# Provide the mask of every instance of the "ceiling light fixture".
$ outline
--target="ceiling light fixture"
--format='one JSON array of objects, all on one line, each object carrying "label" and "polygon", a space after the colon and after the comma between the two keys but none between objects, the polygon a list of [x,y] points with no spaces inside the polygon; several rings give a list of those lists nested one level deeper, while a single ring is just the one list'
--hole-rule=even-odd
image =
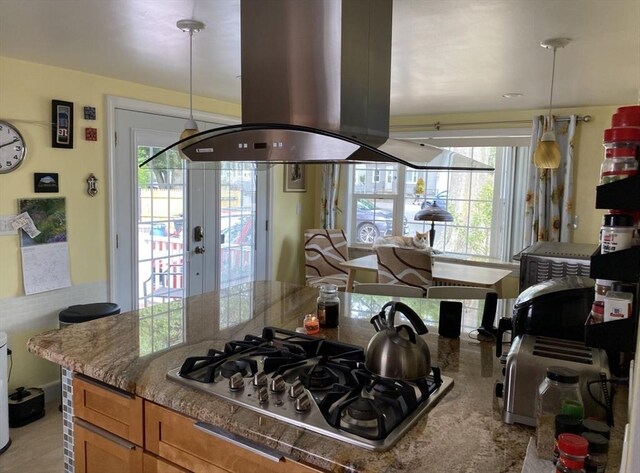
[{"label": "ceiling light fixture", "polygon": [[[189,118],[185,124],[185,128],[180,137],[181,140],[189,137],[195,134],[199,131],[196,123],[193,118],[193,86],[192,88],[193,78],[192,70],[193,62],[192,54],[193,38],[193,34],[196,33],[205,28],[205,24],[199,21],[190,19],[184,19],[178,21],[176,25],[181,31],[189,33],[190,44],[189,49],[189,85],[190,107],[190,113]],[[189,142],[185,142],[181,148],[189,144]],[[182,153],[181,151],[182,158],[187,158]]]},{"label": "ceiling light fixture", "polygon": [[538,143],[534,155],[534,163],[537,168],[546,169],[558,169],[561,159],[560,150],[553,129],[552,104],[555,69],[556,49],[565,47],[571,40],[567,38],[554,38],[542,41],[540,45],[547,49],[553,49],[553,60],[549,109],[549,114],[545,123],[544,133]]}]

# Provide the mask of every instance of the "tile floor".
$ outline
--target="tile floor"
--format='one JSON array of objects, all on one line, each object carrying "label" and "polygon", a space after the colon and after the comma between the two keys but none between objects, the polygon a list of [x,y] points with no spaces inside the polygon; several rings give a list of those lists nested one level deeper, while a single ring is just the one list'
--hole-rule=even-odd
[{"label": "tile floor", "polygon": [[45,417],[20,428],[10,429],[11,446],[0,457],[0,472],[5,473],[62,473],[64,469],[63,462],[63,444],[62,415],[58,408],[58,403],[48,403],[45,407]]}]

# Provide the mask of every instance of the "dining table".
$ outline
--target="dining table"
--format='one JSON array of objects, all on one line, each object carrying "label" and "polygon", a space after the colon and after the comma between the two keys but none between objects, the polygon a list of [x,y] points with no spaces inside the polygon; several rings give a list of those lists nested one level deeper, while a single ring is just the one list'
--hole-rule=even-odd
[{"label": "dining table", "polygon": [[[511,270],[466,263],[464,261],[456,262],[442,261],[434,257],[432,272],[434,285],[487,287],[494,289],[498,296],[502,298],[503,280],[511,274]],[[378,268],[377,258],[375,254],[371,254],[339,263],[342,267],[348,270],[346,292],[352,292],[357,271],[372,272],[377,272]]]}]

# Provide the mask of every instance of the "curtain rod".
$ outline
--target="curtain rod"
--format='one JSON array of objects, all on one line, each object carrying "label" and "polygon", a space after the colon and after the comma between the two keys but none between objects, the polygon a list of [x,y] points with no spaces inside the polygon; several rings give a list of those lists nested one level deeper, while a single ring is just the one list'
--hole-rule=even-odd
[{"label": "curtain rod", "polygon": [[[433,128],[440,131],[441,127],[458,126],[492,125],[499,124],[514,124],[518,123],[525,124],[531,124],[532,120],[506,120],[504,121],[490,121],[478,122],[456,123],[445,123],[437,122],[430,124],[397,125],[390,126],[390,129],[419,128]],[[587,115],[581,116],[577,115],[577,122],[581,122],[589,123],[592,119],[592,115]],[[555,119],[558,122],[566,122],[570,121],[570,117],[559,117]]]}]

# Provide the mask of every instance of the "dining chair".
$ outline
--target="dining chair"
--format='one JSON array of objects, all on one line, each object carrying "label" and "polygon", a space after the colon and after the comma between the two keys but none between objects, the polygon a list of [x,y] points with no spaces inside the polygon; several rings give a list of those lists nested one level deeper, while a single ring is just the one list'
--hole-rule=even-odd
[{"label": "dining chair", "polygon": [[335,284],[340,291],[346,288],[348,272],[339,264],[348,260],[348,245],[344,231],[340,229],[307,229],[304,234],[305,244],[305,275],[306,285],[316,287],[326,284]]},{"label": "dining chair", "polygon": [[487,293],[496,292],[495,289],[488,287],[462,286],[432,286],[427,289],[427,298],[440,299],[485,299]]},{"label": "dining chair", "polygon": [[410,286],[425,291],[433,284],[432,267],[432,259],[430,253],[422,250],[407,248],[388,246],[378,246],[376,250],[378,265],[378,283]]},{"label": "dining chair", "polygon": [[382,295],[402,297],[410,297],[421,298],[425,297],[425,292],[422,288],[396,284],[370,283],[362,283],[354,285],[353,292],[355,293],[375,295]]}]

